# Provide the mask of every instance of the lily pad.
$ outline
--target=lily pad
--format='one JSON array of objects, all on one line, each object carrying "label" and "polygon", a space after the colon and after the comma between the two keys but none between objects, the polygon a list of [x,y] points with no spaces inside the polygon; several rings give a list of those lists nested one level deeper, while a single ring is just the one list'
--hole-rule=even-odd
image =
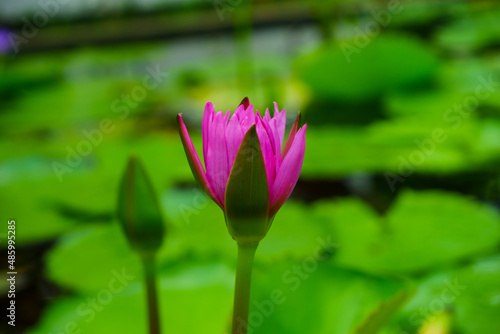
[{"label": "lily pad", "polygon": [[500,332],[500,323],[498,320],[498,314],[500,314],[500,256],[496,255],[477,262],[469,268],[465,269],[459,277],[460,283],[463,287],[462,294],[457,298],[456,307],[456,316],[458,327],[462,330],[464,334],[485,333],[496,333]]},{"label": "lily pad", "polygon": [[298,59],[295,65],[296,74],[308,85],[316,96],[332,100],[357,102],[372,99],[390,91],[418,86],[431,81],[438,65],[438,61],[434,54],[421,42],[412,36],[402,35],[381,34],[373,37],[367,36],[360,42],[361,38],[324,45],[318,49]]},{"label": "lily pad", "polygon": [[[130,280],[137,277],[125,267],[109,265],[106,270],[106,280],[96,292],[77,295],[56,300],[45,312],[40,322],[27,333],[33,334],[40,333],[62,333],[79,329],[83,332],[94,333],[110,333],[114,332],[133,333],[147,333],[147,316],[146,297],[142,282]],[[231,312],[232,286],[233,274],[225,265],[210,263],[187,266],[179,270],[160,271],[158,275],[158,284],[161,327],[163,332],[182,333],[212,333],[217,334],[224,333],[229,324]]]},{"label": "lily pad", "polygon": [[500,227],[498,214],[494,208],[476,202],[458,195],[435,191],[419,192],[407,191],[400,194],[393,206],[387,214],[380,217],[359,200],[347,199],[334,203],[325,203],[318,206],[315,211],[332,229],[332,233],[340,246],[335,261],[339,264],[367,272],[383,274],[409,274],[431,269],[447,264],[493,251],[500,240]]}]

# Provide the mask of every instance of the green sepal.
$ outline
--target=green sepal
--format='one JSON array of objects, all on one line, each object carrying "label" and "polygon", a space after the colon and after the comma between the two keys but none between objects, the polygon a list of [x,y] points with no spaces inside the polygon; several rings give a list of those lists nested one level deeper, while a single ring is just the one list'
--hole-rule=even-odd
[{"label": "green sepal", "polygon": [[248,131],[243,139],[237,154],[231,171],[227,183],[225,195],[225,217],[228,230],[231,236],[240,243],[257,243],[266,235],[268,228],[269,192],[265,165],[259,140],[256,131],[255,124]]},{"label": "green sepal", "polygon": [[131,156],[122,180],[119,192],[117,213],[120,224],[132,248],[143,256],[147,256],[154,255],[162,244],[165,232],[165,228],[159,203],[152,185],[141,162],[135,156]]}]

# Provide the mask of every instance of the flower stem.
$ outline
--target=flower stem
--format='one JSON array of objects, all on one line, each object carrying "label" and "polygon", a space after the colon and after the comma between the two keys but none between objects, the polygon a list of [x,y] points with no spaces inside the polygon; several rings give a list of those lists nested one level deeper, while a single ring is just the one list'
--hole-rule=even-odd
[{"label": "flower stem", "polygon": [[237,266],[235,283],[234,306],[233,311],[232,334],[248,334],[248,320],[250,297],[251,278],[253,262],[258,243],[247,244],[243,243],[238,243],[238,249]]},{"label": "flower stem", "polygon": [[160,334],[159,312],[156,283],[155,268],[155,260],[154,256],[143,256],[142,259],[144,269],[145,279],[145,283],[147,295],[148,312],[149,334]]},{"label": "flower stem", "polygon": [[256,82],[255,78],[254,61],[252,45],[252,30],[253,10],[251,1],[246,1],[235,8],[233,16],[235,46],[237,65],[237,73],[238,85],[243,96],[254,96],[256,92],[255,93]]}]

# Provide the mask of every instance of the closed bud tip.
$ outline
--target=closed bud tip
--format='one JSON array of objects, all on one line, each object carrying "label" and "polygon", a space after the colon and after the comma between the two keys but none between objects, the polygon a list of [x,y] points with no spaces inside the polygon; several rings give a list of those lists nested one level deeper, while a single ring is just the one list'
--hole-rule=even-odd
[{"label": "closed bud tip", "polygon": [[243,105],[245,110],[246,109],[249,107],[250,103],[249,99],[250,98],[247,97],[243,98],[243,99],[239,105]]}]

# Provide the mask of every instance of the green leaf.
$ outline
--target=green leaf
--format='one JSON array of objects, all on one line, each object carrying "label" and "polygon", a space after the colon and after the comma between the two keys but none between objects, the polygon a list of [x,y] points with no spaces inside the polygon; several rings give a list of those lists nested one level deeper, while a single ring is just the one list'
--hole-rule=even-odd
[{"label": "green leaf", "polygon": [[225,217],[229,232],[234,239],[240,242],[258,242],[266,235],[268,228],[269,192],[266,171],[263,157],[255,126],[254,124],[244,137],[237,154],[227,183],[225,197]]},{"label": "green leaf", "polygon": [[[118,222],[112,224],[85,224],[84,228],[64,235],[48,253],[45,259],[47,264],[47,274],[53,282],[66,288],[83,293],[90,291],[98,291],[102,285],[106,284],[109,267],[121,268],[126,267],[139,277],[141,273],[141,266],[138,258],[131,250]],[[186,261],[216,259],[220,262],[233,266],[236,254],[236,245],[227,232],[220,208],[196,187],[185,189],[169,188],[162,196],[170,228],[168,242],[164,242],[157,255],[158,267],[175,266]],[[310,221],[310,210],[307,206],[288,200],[278,214],[266,238],[262,240],[257,251],[256,263],[275,263],[291,259],[301,259],[314,253],[320,243],[332,242],[325,225],[318,221]],[[101,260],[96,263],[95,258]]]},{"label": "green leaf", "polygon": [[382,34],[370,40],[368,45],[361,49],[357,49],[355,41],[351,40],[322,45],[319,49],[298,59],[295,65],[296,73],[312,90],[316,97],[331,100],[351,102],[358,102],[377,98],[385,93],[406,88],[412,88],[431,81],[439,63],[434,54],[423,43],[411,36],[399,34]]},{"label": "green leaf", "polygon": [[[118,224],[104,225],[93,225],[93,226],[64,235],[59,241],[47,254],[45,259],[47,263],[47,275],[51,280],[68,289],[75,290],[81,293],[96,292],[109,280],[109,272],[113,269],[127,268],[127,271],[136,277],[136,281],[140,282],[142,268],[139,259],[130,248]],[[98,257],[99,261],[95,261]]]},{"label": "green leaf", "polygon": [[[452,281],[456,275],[454,271],[450,269],[443,271],[433,272],[415,281],[415,283],[418,287],[416,292],[400,313],[400,315],[408,323],[411,316],[411,325],[415,331],[422,325],[424,324],[428,317],[428,315],[418,310],[420,310],[428,308],[433,299],[440,299],[444,288],[446,288],[448,282]],[[432,312],[431,315],[433,315],[437,312]],[[449,308],[454,307],[451,304]]]},{"label": "green leaf", "polygon": [[317,209],[318,217],[323,220],[331,229],[332,234],[340,245],[335,261],[341,265],[372,273],[383,274],[407,274],[431,269],[493,251],[500,240],[500,231],[499,216],[495,209],[487,205],[470,200],[459,195],[434,191],[420,192],[406,191],[401,194],[386,215],[381,217],[365,204],[358,200],[350,199],[319,205]]},{"label": "green leaf", "polygon": [[127,168],[122,180],[118,203],[118,217],[124,232],[128,239],[132,247],[141,253],[146,254],[155,253],[161,246],[165,232],[161,210],[152,185],[140,161],[133,155],[129,161]]},{"label": "green leaf", "polygon": [[250,315],[249,322],[255,333],[275,333],[298,334],[310,333],[319,334],[344,334],[352,332],[359,323],[383,301],[387,300],[401,290],[402,286],[400,282],[378,278],[332,266],[327,262],[322,262],[313,251],[310,255],[300,260],[281,261],[263,266],[256,263],[253,273]]},{"label": "green leaf", "polygon": [[[60,215],[57,210],[57,207],[52,200],[52,196],[55,186],[49,179],[44,178],[39,180],[22,180],[6,185],[0,185],[0,202],[5,213],[9,219],[11,218],[16,220],[16,244],[21,245],[30,244],[45,240],[54,239],[63,233],[79,228],[78,222],[73,219]],[[0,232],[0,237],[7,239],[7,229]]]},{"label": "green leaf", "polygon": [[[105,334],[110,333],[128,333],[147,334],[147,315],[146,296],[142,282],[138,280],[130,280],[138,275],[126,266],[109,266],[104,272],[105,279],[96,291],[57,299],[45,309],[43,317],[28,333],[79,333],[78,329],[83,333]],[[234,274],[226,265],[212,262],[195,263],[191,263],[176,270],[165,269],[158,272],[158,290],[162,333],[195,333],[218,334],[224,333],[230,319],[233,281]],[[120,281],[117,277],[125,278]]]},{"label": "green leaf", "polygon": [[463,271],[456,279],[455,285],[459,286],[456,295],[456,321],[459,327],[464,334],[486,333],[500,333],[500,324],[498,316],[500,312],[500,255],[496,255],[489,258],[483,259]]},{"label": "green leaf", "polygon": [[[421,148],[415,144],[415,139],[423,140],[428,138],[436,127],[431,118],[419,117],[419,122],[415,122],[412,118],[402,117],[394,120],[374,123],[367,127],[360,128],[352,127],[324,126],[320,128],[316,128],[308,134],[308,146],[313,147],[321,147],[321,150],[312,149],[308,151],[303,167],[302,175],[307,178],[333,178],[351,175],[355,171],[382,174],[389,171],[398,174],[404,159],[408,162],[410,154]],[[435,145],[434,153],[426,156],[425,161],[419,165],[413,165],[417,173],[443,174],[475,168],[483,168],[475,161],[477,156],[473,150],[474,144],[473,140],[478,134],[474,129],[476,122],[468,121],[459,131],[447,132],[448,137],[445,143]]]},{"label": "green leaf", "polygon": [[435,39],[438,45],[442,48],[456,52],[473,52],[489,46],[493,46],[500,41],[500,32],[496,24],[500,18],[500,12],[497,8],[493,10],[479,11],[476,13],[464,16],[453,22],[438,29]]},{"label": "green leaf", "polygon": [[[276,262],[291,258],[291,257],[299,259],[314,253],[320,243],[327,244],[332,241],[327,229],[324,224],[316,220],[311,220],[310,208],[306,205],[298,201],[288,200],[279,211],[273,220],[273,224],[265,238],[261,242],[257,251],[256,261]],[[336,245],[327,245],[332,248]]]}]

